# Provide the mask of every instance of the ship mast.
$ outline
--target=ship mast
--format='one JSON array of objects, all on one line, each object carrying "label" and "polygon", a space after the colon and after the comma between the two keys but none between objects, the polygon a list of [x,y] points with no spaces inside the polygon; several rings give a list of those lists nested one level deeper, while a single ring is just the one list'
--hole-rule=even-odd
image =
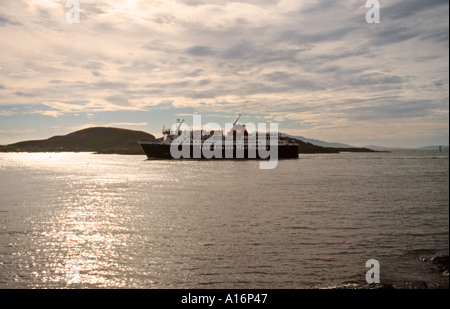
[{"label": "ship mast", "polygon": [[233,126],[237,123],[241,116],[241,114],[238,114],[238,118],[236,120],[233,124]]},{"label": "ship mast", "polygon": [[179,124],[176,130],[177,134],[178,134],[179,131],[181,126],[184,121],[184,120],[183,118],[181,122],[180,119],[177,119],[177,123],[179,123]]}]

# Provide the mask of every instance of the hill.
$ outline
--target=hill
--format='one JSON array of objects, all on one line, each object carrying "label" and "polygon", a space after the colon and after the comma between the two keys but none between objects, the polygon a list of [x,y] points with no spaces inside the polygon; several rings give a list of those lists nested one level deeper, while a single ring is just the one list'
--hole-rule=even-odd
[{"label": "hill", "polygon": [[117,128],[105,127],[95,127],[81,130],[62,136],[54,136],[44,140],[23,141],[5,146],[0,146],[0,152],[87,152],[106,153],[129,154],[143,154],[142,148],[138,145],[137,140],[146,140],[151,141],[156,140],[154,136],[145,132]]},{"label": "hill", "polygon": [[373,145],[369,145],[363,147],[371,149],[373,150],[382,151],[401,150],[410,150],[414,148],[398,147],[388,147]]},{"label": "hill", "polygon": [[329,153],[352,152],[380,152],[378,151],[366,148],[351,147],[326,147],[315,145],[311,143],[302,141],[295,138],[290,137],[287,139],[291,142],[298,143],[299,145],[299,153],[302,154]]},{"label": "hill", "polygon": [[327,142],[315,139],[312,139],[301,136],[293,136],[285,134],[281,134],[284,136],[287,136],[303,142],[312,144],[318,146],[336,148],[355,148],[355,146],[350,145],[342,143],[332,142]]}]

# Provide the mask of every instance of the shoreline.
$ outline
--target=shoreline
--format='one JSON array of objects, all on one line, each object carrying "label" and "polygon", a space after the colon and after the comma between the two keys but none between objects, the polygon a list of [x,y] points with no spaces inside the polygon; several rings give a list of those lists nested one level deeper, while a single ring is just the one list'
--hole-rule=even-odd
[{"label": "shoreline", "polygon": [[329,287],[325,287],[325,289],[394,289],[449,289],[449,255],[438,255],[433,257],[427,258],[418,258],[418,260],[429,264],[435,266],[435,271],[441,273],[442,278],[443,279],[435,282],[428,282],[420,280],[412,281],[404,281],[381,283],[374,283],[370,284],[361,282],[348,282]]}]

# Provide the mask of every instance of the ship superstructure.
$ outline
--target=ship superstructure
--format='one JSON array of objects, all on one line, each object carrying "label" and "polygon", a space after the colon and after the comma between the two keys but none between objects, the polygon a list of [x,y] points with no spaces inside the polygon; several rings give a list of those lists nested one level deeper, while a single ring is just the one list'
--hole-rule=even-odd
[{"label": "ship superstructure", "polygon": [[188,130],[182,128],[184,120],[178,120],[173,130],[163,128],[163,137],[152,142],[146,141],[138,141],[143,150],[149,159],[154,159],[169,158],[177,159],[181,158],[186,159],[266,159],[271,155],[275,155],[279,158],[298,158],[298,144],[289,142],[287,138],[283,137],[277,132],[248,131],[247,125],[239,123],[240,114],[229,130],[196,130],[192,129]]}]

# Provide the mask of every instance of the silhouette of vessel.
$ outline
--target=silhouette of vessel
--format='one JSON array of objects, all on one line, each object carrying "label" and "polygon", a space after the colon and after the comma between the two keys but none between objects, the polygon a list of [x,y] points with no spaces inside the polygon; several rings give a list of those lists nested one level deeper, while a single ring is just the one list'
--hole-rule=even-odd
[{"label": "silhouette of vessel", "polygon": [[177,159],[181,158],[186,159],[266,159],[270,156],[276,156],[281,159],[292,158],[298,158],[299,145],[296,143],[289,142],[288,138],[282,136],[277,132],[248,132],[246,125],[237,122],[241,115],[239,115],[232,127],[224,136],[223,130],[180,130],[181,126],[185,121],[177,119],[177,125],[175,130],[162,129],[163,137],[154,141],[137,141],[149,159]]}]

